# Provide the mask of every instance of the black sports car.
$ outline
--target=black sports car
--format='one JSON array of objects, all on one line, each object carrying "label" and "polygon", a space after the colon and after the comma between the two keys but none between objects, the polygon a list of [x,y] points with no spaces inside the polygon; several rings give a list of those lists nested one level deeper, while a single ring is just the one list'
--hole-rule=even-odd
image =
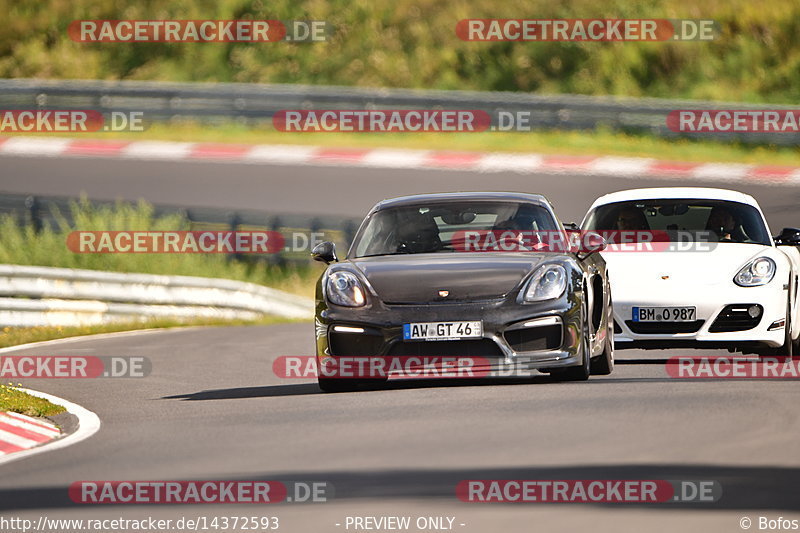
[{"label": "black sports car", "polygon": [[361,225],[345,259],[339,262],[332,242],[320,243],[312,253],[314,259],[330,264],[317,282],[315,326],[319,385],[325,392],[351,390],[367,380],[373,386],[377,379],[346,379],[321,371],[343,358],[362,357],[375,359],[399,357],[476,357],[498,369],[513,367],[546,372],[562,380],[584,380],[593,374],[609,374],[613,368],[613,325],[608,274],[601,255],[594,252],[605,247],[601,236],[564,230],[549,202],[541,195],[497,192],[424,194],[382,201],[372,208]]}]

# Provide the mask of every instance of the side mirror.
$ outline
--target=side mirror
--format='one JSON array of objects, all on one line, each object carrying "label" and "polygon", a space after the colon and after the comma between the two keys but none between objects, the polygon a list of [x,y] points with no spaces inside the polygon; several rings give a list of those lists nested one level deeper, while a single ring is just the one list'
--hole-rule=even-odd
[{"label": "side mirror", "polygon": [[578,253],[582,254],[585,258],[594,253],[602,251],[606,249],[608,245],[606,240],[598,233],[590,231],[585,231],[580,237],[580,242],[578,248]]},{"label": "side mirror", "polygon": [[800,229],[796,228],[783,228],[782,232],[778,236],[774,237],[776,245],[789,245],[800,246]]},{"label": "side mirror", "polygon": [[312,250],[311,255],[314,260],[328,264],[339,261],[335,250],[335,244],[332,242],[327,241],[317,244]]}]

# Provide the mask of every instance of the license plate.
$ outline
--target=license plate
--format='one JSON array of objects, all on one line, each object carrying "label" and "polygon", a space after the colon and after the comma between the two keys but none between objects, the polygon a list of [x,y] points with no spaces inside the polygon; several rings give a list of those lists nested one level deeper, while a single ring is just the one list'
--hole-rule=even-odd
[{"label": "license plate", "polygon": [[416,323],[403,324],[403,340],[424,340],[428,341],[449,340],[476,338],[481,338],[483,334],[482,321],[456,321],[452,322],[438,322]]},{"label": "license plate", "polygon": [[635,322],[690,322],[696,319],[696,307],[632,307],[632,320]]}]

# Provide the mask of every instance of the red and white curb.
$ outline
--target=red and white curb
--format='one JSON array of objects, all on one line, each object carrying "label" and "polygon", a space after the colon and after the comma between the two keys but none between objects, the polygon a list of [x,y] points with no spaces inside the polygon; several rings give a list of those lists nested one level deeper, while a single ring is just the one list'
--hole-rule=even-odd
[{"label": "red and white curb", "polygon": [[[52,403],[63,406],[69,413],[77,417],[78,421],[78,427],[74,432],[59,438],[60,431],[51,424],[13,413],[0,413],[0,446],[7,445],[0,454],[0,465],[41,453],[63,448],[75,444],[92,436],[99,430],[101,423],[96,414],[78,405],[61,398],[48,394],[27,389],[20,389],[31,395],[46,399]],[[47,440],[37,440],[45,436]],[[25,433],[20,432],[25,429]]]},{"label": "red and white curb", "polygon": [[655,178],[729,182],[748,182],[781,185],[800,185],[800,167],[725,163],[699,163],[628,157],[565,156],[530,153],[494,153],[417,150],[342,148],[294,145],[256,145],[146,141],[132,141],[30,137],[0,137],[0,154],[33,157],[100,157],[133,160],[234,162],[251,164],[324,165],[392,169],[427,169],[484,172],[515,172],[525,174],[559,174],[563,173],[630,178]]},{"label": "red and white curb", "polygon": [[60,430],[53,424],[20,414],[11,412],[0,412],[0,457],[32,448],[53,440],[61,435]]}]

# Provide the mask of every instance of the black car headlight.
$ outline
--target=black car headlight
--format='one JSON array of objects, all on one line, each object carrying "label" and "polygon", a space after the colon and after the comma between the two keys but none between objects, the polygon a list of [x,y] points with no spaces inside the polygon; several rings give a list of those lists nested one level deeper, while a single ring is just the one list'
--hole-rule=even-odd
[{"label": "black car headlight", "polygon": [[365,305],[365,292],[361,283],[355,274],[345,271],[337,271],[328,275],[326,282],[326,295],[330,303],[341,306],[352,307],[360,307]]},{"label": "black car headlight", "polygon": [[526,302],[535,302],[549,300],[558,298],[564,293],[567,283],[567,274],[564,266],[557,264],[547,264],[539,267],[531,277],[524,292],[523,300]]}]

